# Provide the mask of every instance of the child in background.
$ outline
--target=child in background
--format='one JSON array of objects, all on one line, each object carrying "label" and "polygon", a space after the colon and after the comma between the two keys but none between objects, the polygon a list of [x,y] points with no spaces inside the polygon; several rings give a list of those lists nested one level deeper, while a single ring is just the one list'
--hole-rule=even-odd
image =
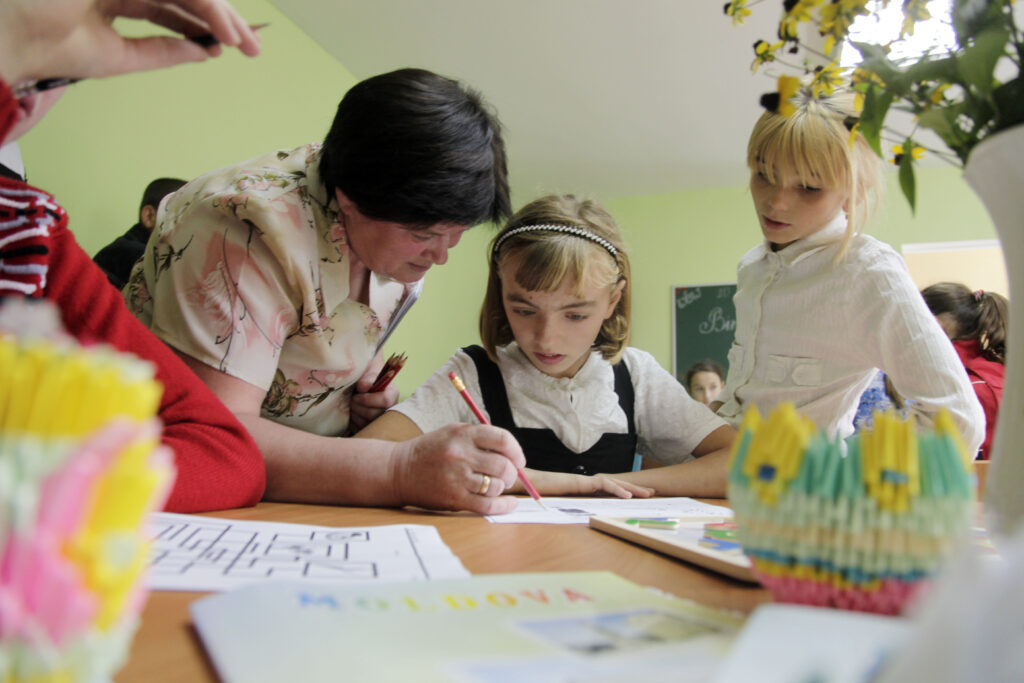
[{"label": "child in background", "polygon": [[[480,316],[481,346],[462,348],[409,398],[369,425],[358,436],[402,441],[451,423],[477,421],[447,376],[454,369],[494,424],[508,429],[519,441],[527,458],[528,476],[543,495],[584,494],[603,491],[617,495],[661,495],[724,496],[726,484],[726,460],[735,432],[704,406],[690,398],[684,387],[647,352],[628,346],[630,331],[630,263],[614,219],[598,203],[569,195],[543,197],[523,207],[491,242],[488,285]],[[672,467],[630,472],[636,452]]]},{"label": "child in background", "polygon": [[720,394],[724,386],[725,372],[718,363],[710,359],[705,359],[695,363],[690,367],[685,376],[685,385],[691,397],[706,405],[710,405]]},{"label": "child in background", "polygon": [[1001,295],[981,290],[972,291],[963,284],[946,282],[928,286],[921,292],[926,304],[950,339],[964,366],[985,414],[985,437],[980,449],[979,458],[988,460],[995,430],[1004,382],[1006,343],[1008,324],[1008,300]]},{"label": "child in background", "polygon": [[764,241],[740,259],[736,295],[737,327],[729,358],[729,372],[718,413],[735,426],[751,404],[766,414],[783,402],[791,402],[828,434],[845,438],[851,434],[859,398],[879,369],[885,372],[921,424],[930,425],[940,409],[948,409],[971,453],[983,442],[984,418],[961,363],[917,291],[900,256],[890,246],[860,232],[881,183],[881,163],[857,129],[853,93],[816,96],[804,87],[794,99],[795,112],[790,117],[767,111],[758,120],[749,139],[747,160],[751,173],[750,186]]}]

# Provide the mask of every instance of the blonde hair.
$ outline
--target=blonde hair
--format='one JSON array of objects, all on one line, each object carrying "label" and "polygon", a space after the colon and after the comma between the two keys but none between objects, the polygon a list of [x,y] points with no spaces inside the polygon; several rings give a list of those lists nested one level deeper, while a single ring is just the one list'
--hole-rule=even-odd
[{"label": "blonde hair", "polygon": [[862,135],[855,131],[857,116],[853,92],[841,90],[830,96],[813,97],[807,88],[803,88],[794,99],[796,111],[788,116],[766,111],[755,124],[748,143],[747,162],[751,171],[760,171],[770,183],[775,183],[781,168],[793,172],[803,184],[845,191],[848,197],[848,224],[836,261],[846,253],[855,234],[859,233],[881,199],[882,189],[881,162]]},{"label": "blonde hair", "polygon": [[[612,314],[602,325],[593,346],[610,363],[617,363],[629,341],[630,329],[630,264],[619,229],[611,215],[595,201],[568,195],[549,195],[531,202],[517,212],[491,242],[488,284],[480,315],[480,334],[483,346],[492,359],[497,360],[496,347],[510,343],[514,338],[504,307],[500,275],[501,269],[507,263],[516,263],[515,281],[529,291],[553,292],[569,279],[575,283],[575,295],[582,296],[584,288],[590,285],[612,289],[620,282],[624,282],[620,298]],[[526,226],[559,226],[583,230],[611,244],[615,253],[595,241],[568,232],[540,229],[507,235],[512,231]]]}]

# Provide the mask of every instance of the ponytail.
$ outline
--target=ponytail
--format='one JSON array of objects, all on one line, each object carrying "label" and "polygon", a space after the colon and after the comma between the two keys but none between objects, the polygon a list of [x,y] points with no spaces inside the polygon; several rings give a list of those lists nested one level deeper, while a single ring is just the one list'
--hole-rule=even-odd
[{"label": "ponytail", "polygon": [[977,332],[977,337],[984,353],[989,359],[1005,364],[1007,330],[1008,326],[1008,300],[1000,294],[978,290],[975,294],[978,301]]},{"label": "ponytail", "polygon": [[990,360],[1005,364],[1007,330],[1008,326],[1008,300],[999,294],[982,290],[971,291],[964,284],[944,282],[932,285],[922,290],[922,295],[933,315],[950,314],[956,322],[956,333],[952,339],[975,339],[979,342],[983,355]]}]

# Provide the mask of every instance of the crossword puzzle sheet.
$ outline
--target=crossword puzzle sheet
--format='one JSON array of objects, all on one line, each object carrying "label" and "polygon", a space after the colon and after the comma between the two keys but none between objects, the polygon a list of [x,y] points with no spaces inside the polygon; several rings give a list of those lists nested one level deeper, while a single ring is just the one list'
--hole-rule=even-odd
[{"label": "crossword puzzle sheet", "polygon": [[322,527],[309,525],[261,522],[156,512],[148,518],[152,537],[148,585],[153,590],[221,591],[260,581],[277,579],[335,583],[395,581],[469,577],[469,573],[441,539],[435,527],[423,525],[394,525],[371,527]]}]

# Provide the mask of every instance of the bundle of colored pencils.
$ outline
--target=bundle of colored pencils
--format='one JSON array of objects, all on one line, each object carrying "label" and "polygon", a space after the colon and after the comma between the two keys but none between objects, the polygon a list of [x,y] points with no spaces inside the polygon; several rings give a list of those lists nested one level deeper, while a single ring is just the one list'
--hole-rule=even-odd
[{"label": "bundle of colored pencils", "polygon": [[755,408],[748,409],[732,452],[729,475],[729,500],[735,512],[738,538],[761,583],[772,591],[775,600],[898,615],[911,597],[935,574],[955,545],[968,534],[975,507],[967,451],[948,413],[939,414],[934,429],[922,430],[892,414],[876,413],[873,429],[856,433],[843,443],[827,437],[790,405],[782,405],[763,421]]},{"label": "bundle of colored pencils", "polygon": [[[172,453],[159,444],[160,423],[154,418],[162,391],[149,364],[105,347],[82,348],[69,339],[39,338],[30,330],[0,331],[0,679],[7,681],[107,681],[123,662],[145,598],[143,577],[148,551],[144,516],[163,505],[174,477]],[[47,304],[33,304],[43,314]]]},{"label": "bundle of colored pencils", "polygon": [[382,391],[388,386],[404,365],[407,358],[403,352],[402,354],[393,354],[389,357],[379,373],[369,391],[372,393]]}]

